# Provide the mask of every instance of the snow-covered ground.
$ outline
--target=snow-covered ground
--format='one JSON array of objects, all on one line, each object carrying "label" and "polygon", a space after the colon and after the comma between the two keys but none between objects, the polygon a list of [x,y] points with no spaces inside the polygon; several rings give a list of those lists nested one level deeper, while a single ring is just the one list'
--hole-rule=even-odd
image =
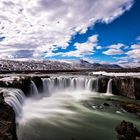
[{"label": "snow-covered ground", "polygon": [[140,77],[140,72],[135,73],[133,72],[119,73],[112,72],[98,71],[99,72],[94,72],[91,74],[95,75],[99,75],[112,76],[129,76],[136,77]]},{"label": "snow-covered ground", "polygon": [[0,60],[0,71],[22,71],[26,70],[24,71],[37,70],[58,70],[73,69],[72,65],[68,63],[64,62],[54,61],[48,61],[50,60],[44,61],[20,61],[4,60]]}]

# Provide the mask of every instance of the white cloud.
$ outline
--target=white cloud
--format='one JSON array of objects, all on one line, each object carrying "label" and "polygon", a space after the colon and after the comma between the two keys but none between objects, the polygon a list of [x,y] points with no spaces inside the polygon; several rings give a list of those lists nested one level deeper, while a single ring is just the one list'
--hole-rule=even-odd
[{"label": "white cloud", "polygon": [[130,58],[136,59],[140,60],[140,49],[133,49],[135,50],[131,50],[126,53]]},{"label": "white cloud", "polygon": [[117,43],[119,44],[115,44],[105,47],[110,49],[108,49],[108,50],[103,52],[103,54],[110,55],[117,55],[122,54],[125,52],[121,49],[125,49],[129,47],[124,45],[125,44]]},{"label": "white cloud", "polygon": [[[6,51],[1,58],[18,57],[23,56],[18,52],[21,50],[26,50],[26,53],[29,48],[29,56],[31,57],[40,58],[45,52],[49,55],[53,55],[52,51],[58,48],[58,47],[65,48],[68,46],[72,36],[76,34],[76,32],[83,33],[87,32],[87,28],[93,25],[98,21],[108,23],[110,22],[122,14],[132,6],[133,0],[85,0],[29,0],[0,0],[0,27],[2,36],[6,37],[1,43],[0,41],[0,46],[5,48],[10,47],[14,49],[10,51]],[[88,39],[93,43],[95,38]],[[77,43],[76,47],[80,52],[81,47],[79,48]],[[90,44],[88,44],[90,49]],[[32,49],[31,53],[30,47]],[[84,44],[81,45],[84,46]]]},{"label": "white cloud", "polygon": [[140,49],[140,44],[133,44],[131,47],[131,49]]},{"label": "white cloud", "polygon": [[120,49],[124,47],[125,47],[125,45],[120,43],[116,44],[115,44],[108,46],[108,48],[113,49]]},{"label": "white cloud", "polygon": [[102,47],[100,46],[96,46],[97,51],[98,50],[102,49]]},{"label": "white cloud", "polygon": [[83,43],[79,43],[77,42],[74,44],[75,48],[75,50],[66,52],[64,53],[57,53],[56,55],[68,56],[81,57],[79,58],[84,57],[87,55],[89,55],[93,53],[94,51],[94,49],[97,45],[98,39],[98,35],[92,35],[94,36],[90,36],[87,41]]},{"label": "white cloud", "polygon": [[90,36],[88,39],[89,42],[93,43],[97,43],[98,39],[97,41],[98,35],[92,35],[94,36]]},{"label": "white cloud", "polygon": [[117,55],[125,53],[120,49],[110,49],[108,50],[103,52],[103,54],[110,55]]}]

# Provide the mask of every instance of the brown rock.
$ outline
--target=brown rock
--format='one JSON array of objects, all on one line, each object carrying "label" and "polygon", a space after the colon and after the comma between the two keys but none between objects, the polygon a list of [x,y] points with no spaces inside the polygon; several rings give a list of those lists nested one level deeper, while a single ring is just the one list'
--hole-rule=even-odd
[{"label": "brown rock", "polygon": [[118,140],[135,140],[139,138],[140,136],[140,132],[137,130],[138,129],[133,126],[133,123],[129,122],[127,122],[123,120],[119,125],[115,128],[118,134],[117,136]]},{"label": "brown rock", "polygon": [[116,95],[122,95],[128,97],[132,99],[140,99],[140,85],[139,87],[140,83],[140,78],[126,77],[115,77],[112,82],[112,93]]},{"label": "brown rock", "polygon": [[0,94],[0,140],[17,140],[16,130],[15,115],[14,110],[9,105],[4,102],[3,94]]}]

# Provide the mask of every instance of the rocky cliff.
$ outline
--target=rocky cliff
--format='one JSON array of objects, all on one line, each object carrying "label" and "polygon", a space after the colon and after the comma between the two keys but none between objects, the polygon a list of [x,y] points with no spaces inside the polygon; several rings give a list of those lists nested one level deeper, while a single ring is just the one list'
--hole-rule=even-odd
[{"label": "rocky cliff", "polygon": [[128,97],[134,99],[140,99],[140,80],[139,78],[125,77],[115,77],[117,78],[113,78],[112,83],[112,93],[116,95],[120,95]]},{"label": "rocky cliff", "polygon": [[112,79],[112,94],[117,95],[125,96],[126,97],[133,99],[140,99],[140,78],[128,77],[110,77],[102,76],[98,78],[98,87],[97,91],[101,93],[105,93],[106,92],[109,79]]},{"label": "rocky cliff", "polygon": [[17,140],[16,131],[15,115],[14,110],[9,105],[4,102],[4,98],[2,93],[0,93],[0,140]]}]

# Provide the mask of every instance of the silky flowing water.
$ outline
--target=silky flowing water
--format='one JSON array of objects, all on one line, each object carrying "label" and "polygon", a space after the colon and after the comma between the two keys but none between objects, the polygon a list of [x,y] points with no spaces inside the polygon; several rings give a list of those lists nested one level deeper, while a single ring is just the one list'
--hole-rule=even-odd
[{"label": "silky flowing water", "polygon": [[[19,140],[100,140],[104,139],[109,140],[117,140],[116,136],[115,127],[123,120],[129,121],[133,122],[136,127],[140,129],[140,124],[139,117],[133,114],[128,113],[119,106],[118,103],[107,99],[128,100],[127,98],[115,96],[111,95],[111,87],[108,86],[111,85],[111,79],[107,88],[107,93],[102,94],[96,92],[96,88],[98,88],[98,80],[94,79],[82,79],[84,78],[71,79],[69,80],[64,78],[52,79],[43,79],[44,88],[44,92],[41,94],[36,94],[33,96],[24,99],[24,103],[20,106],[22,107],[20,115],[17,115],[17,132]],[[110,105],[105,107],[104,103],[108,103]],[[96,84],[91,86],[91,82]],[[32,92],[34,91],[38,92],[32,88]]]}]

